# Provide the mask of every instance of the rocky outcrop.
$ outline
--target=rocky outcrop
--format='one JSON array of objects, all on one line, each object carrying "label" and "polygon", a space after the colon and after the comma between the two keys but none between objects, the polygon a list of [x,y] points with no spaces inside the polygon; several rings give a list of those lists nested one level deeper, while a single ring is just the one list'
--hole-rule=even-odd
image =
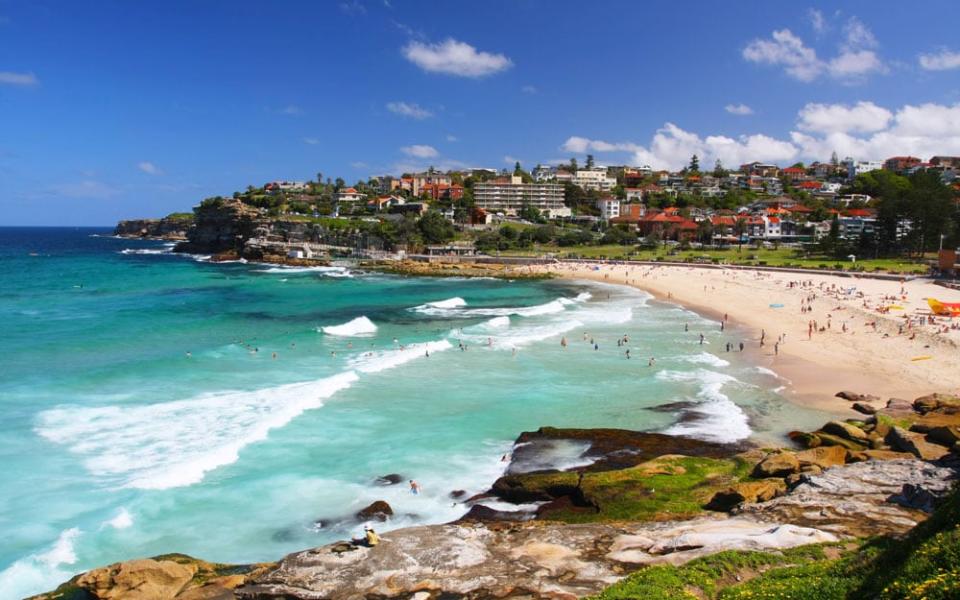
[{"label": "rocky outcrop", "polygon": [[125,220],[119,222],[114,231],[116,236],[135,238],[158,239],[176,241],[185,240],[189,229],[193,221],[191,215],[177,215],[158,219],[147,219]]},{"label": "rocky outcrop", "polygon": [[796,456],[790,452],[776,452],[769,455],[756,465],[753,472],[753,476],[758,478],[773,477],[784,477],[800,470],[800,464]]},{"label": "rocky outcrop", "polygon": [[214,202],[204,203],[195,209],[194,225],[187,231],[187,241],[177,245],[175,252],[211,254],[232,251],[242,255],[243,246],[253,235],[259,223],[265,218],[259,210],[235,200],[224,200]]},{"label": "rocky outcrop", "polygon": [[640,566],[661,563],[679,564],[720,550],[741,549],[760,550],[836,540],[835,535],[811,529],[758,521],[745,517],[657,523],[613,525],[516,525],[496,527],[453,525],[408,528],[385,534],[380,545],[335,555],[328,547],[292,554],[279,563],[277,568],[260,576],[234,592],[241,599],[316,599],[468,597],[477,599],[514,597],[547,598],[572,598],[594,594]]},{"label": "rocky outcrop", "polygon": [[382,522],[393,516],[394,512],[390,504],[383,500],[379,500],[372,503],[355,514],[355,518],[360,521],[369,521],[374,520]]},{"label": "rocky outcrop", "polygon": [[873,460],[829,468],[818,475],[802,475],[802,482],[785,495],[763,504],[744,504],[739,513],[770,521],[790,523],[853,536],[867,536],[902,533],[927,516],[920,511],[887,502],[891,497],[900,493],[905,485],[919,486],[940,496],[948,492],[955,476],[955,470],[911,458],[885,461]]}]

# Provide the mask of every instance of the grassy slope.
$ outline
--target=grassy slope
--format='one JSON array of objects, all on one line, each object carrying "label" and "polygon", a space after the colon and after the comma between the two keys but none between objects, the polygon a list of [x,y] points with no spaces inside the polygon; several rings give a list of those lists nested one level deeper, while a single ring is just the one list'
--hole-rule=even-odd
[{"label": "grassy slope", "polygon": [[960,489],[956,489],[930,519],[916,527],[905,540],[881,538],[848,544],[830,544],[806,546],[777,553],[747,552],[724,552],[692,561],[681,567],[659,566],[645,568],[599,594],[595,600],[714,598],[723,600],[767,598],[804,600],[873,598],[930,600],[960,597]]}]

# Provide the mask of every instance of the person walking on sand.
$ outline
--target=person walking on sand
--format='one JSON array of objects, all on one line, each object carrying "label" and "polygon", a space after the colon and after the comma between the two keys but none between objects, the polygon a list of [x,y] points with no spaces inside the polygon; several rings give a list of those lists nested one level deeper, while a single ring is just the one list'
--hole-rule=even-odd
[{"label": "person walking on sand", "polygon": [[744,343],[741,341],[739,344],[739,351],[742,352],[744,351]]},{"label": "person walking on sand", "polygon": [[413,495],[419,495],[421,490],[420,484],[415,481],[411,479],[409,482],[410,490]]}]

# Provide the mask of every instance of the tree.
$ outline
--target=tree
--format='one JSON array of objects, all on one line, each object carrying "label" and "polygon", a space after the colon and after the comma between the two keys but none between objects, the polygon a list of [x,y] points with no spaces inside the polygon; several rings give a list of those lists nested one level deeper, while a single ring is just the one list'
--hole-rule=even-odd
[{"label": "tree", "polygon": [[431,244],[444,243],[454,238],[454,229],[452,224],[438,212],[431,210],[422,216],[417,223],[417,227],[425,243]]},{"label": "tree", "polygon": [[697,239],[702,243],[708,243],[712,242],[713,230],[713,223],[708,219],[703,219],[697,223]]},{"label": "tree", "polygon": [[316,175],[316,182],[318,185],[323,183],[323,176],[321,171],[320,173],[319,170]]},{"label": "tree", "polygon": [[747,231],[747,223],[746,219],[741,217],[736,219],[733,229],[734,233],[737,237],[738,241],[738,251],[742,250],[742,244],[743,238]]},{"label": "tree", "polygon": [[541,211],[528,203],[524,203],[519,213],[519,217],[524,220],[534,223],[539,223],[543,221]]},{"label": "tree", "polygon": [[699,173],[699,158],[695,153],[691,158],[689,165],[688,170],[693,173]]},{"label": "tree", "polygon": [[595,164],[594,157],[592,154],[587,154],[585,167],[588,171],[589,170],[593,168]]},{"label": "tree", "polygon": [[718,179],[721,179],[727,176],[728,172],[723,167],[721,160],[717,158],[713,172],[713,176]]},{"label": "tree", "polygon": [[335,187],[338,191],[344,188],[345,186],[345,180],[339,177],[335,179]]},{"label": "tree", "polygon": [[578,165],[577,161],[575,157],[571,157],[569,165],[569,169],[571,173],[576,173],[578,169]]}]

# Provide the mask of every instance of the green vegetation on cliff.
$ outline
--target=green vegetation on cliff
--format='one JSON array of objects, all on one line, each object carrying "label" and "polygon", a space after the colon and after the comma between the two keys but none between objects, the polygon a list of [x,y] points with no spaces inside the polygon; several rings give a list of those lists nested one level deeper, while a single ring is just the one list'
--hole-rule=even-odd
[{"label": "green vegetation on cliff", "polygon": [[728,551],[695,560],[679,567],[661,565],[645,568],[600,593],[594,600],[641,600],[714,598],[722,600],[773,599],[798,600],[827,600],[864,598],[934,600],[960,597],[960,489],[955,489],[929,519],[916,527],[905,539],[879,538],[848,543],[805,546],[775,553]]}]

